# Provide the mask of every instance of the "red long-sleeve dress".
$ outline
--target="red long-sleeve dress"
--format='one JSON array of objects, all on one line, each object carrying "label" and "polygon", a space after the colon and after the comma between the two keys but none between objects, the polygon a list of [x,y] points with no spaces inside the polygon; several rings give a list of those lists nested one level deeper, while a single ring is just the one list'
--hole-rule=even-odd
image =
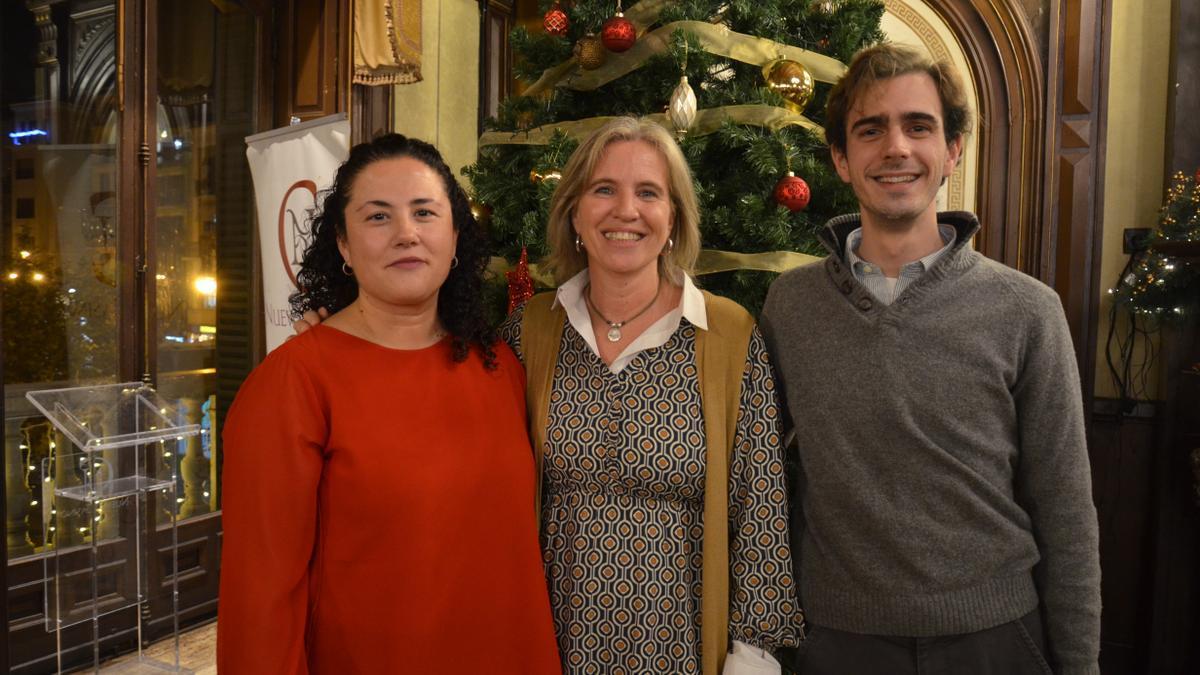
[{"label": "red long-sleeve dress", "polygon": [[507,347],[497,344],[498,369],[487,371],[475,349],[464,363],[451,361],[449,339],[421,350],[393,350],[320,325],[273,351],[242,385],[224,427],[223,541],[218,628],[218,664],[222,674],[323,673],[560,673],[537,535],[534,507],[534,470],[525,423],[522,367]]}]

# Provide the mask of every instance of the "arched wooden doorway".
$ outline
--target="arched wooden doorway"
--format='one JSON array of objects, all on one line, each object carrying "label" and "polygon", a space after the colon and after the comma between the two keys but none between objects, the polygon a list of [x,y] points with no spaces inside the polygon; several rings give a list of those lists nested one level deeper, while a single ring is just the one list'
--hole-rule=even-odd
[{"label": "arched wooden doorway", "polygon": [[953,62],[960,53],[967,63],[967,81],[974,86],[978,117],[973,131],[979,154],[975,191],[975,208],[983,226],[977,238],[977,247],[988,256],[1036,276],[1041,270],[1037,262],[1037,196],[1041,194],[1042,171],[1038,161],[1045,137],[1037,123],[1044,105],[1043,69],[1027,22],[1001,5],[988,4],[981,10],[968,3],[939,0],[885,0],[887,11],[913,30],[937,58],[946,58],[939,39],[920,15],[931,11],[949,28],[958,44],[950,46]]},{"label": "arched wooden doorway", "polygon": [[1062,3],[1009,0],[884,0],[890,10],[923,3],[947,25],[959,43],[974,82],[978,104],[977,140],[979,156],[974,208],[983,224],[976,245],[984,254],[1052,285],[1061,296],[1074,341],[1088,410],[1093,392],[1103,189],[1103,156],[1107,103],[1108,33],[1111,0],[1068,0]]}]

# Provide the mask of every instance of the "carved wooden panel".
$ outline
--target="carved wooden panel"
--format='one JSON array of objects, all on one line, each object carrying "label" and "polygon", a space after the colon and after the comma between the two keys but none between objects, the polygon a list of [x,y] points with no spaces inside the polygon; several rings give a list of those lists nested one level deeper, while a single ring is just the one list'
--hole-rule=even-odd
[{"label": "carved wooden panel", "polygon": [[1096,30],[1097,26],[1097,0],[1075,0],[1065,3],[1063,42],[1063,74],[1062,105],[1064,114],[1086,114],[1095,110],[1097,83],[1094,76],[1097,65],[1095,57],[1098,50]]},{"label": "carved wooden panel", "polygon": [[[45,564],[41,556],[31,556],[7,567],[7,595],[11,613],[7,637],[9,652],[8,672],[14,674],[55,672],[56,663],[56,635],[46,629],[45,605],[46,599]],[[127,651],[136,645],[136,608],[131,607],[102,616],[100,622],[101,654],[115,654],[118,650]],[[91,660],[92,623],[86,621],[63,630],[63,665],[79,665]],[[103,546],[99,557],[106,560],[110,571],[116,566],[134,565],[128,540],[118,540]],[[81,547],[63,553],[61,564],[64,569],[85,569],[90,559],[90,548]],[[114,583],[111,576],[99,574],[100,584]]]},{"label": "carved wooden panel", "polygon": [[1161,356],[1165,372],[1164,390],[1170,395],[1163,405],[1161,439],[1154,454],[1156,502],[1153,524],[1154,539],[1147,555],[1153,562],[1153,580],[1149,615],[1146,619],[1149,644],[1146,673],[1196,673],[1200,667],[1200,580],[1196,577],[1200,562],[1200,482],[1193,453],[1200,452],[1200,418],[1196,413],[1200,405],[1200,323],[1194,317],[1184,324],[1169,324],[1163,327]]},{"label": "carved wooden panel", "polygon": [[[1059,223],[1072,224],[1086,219],[1094,205],[1092,183],[1095,178],[1095,157],[1087,148],[1063,149],[1060,154],[1058,166],[1058,200],[1057,219]],[[1089,227],[1063,227],[1058,229],[1055,248],[1056,289],[1064,300],[1064,306],[1068,312],[1068,324],[1076,323],[1083,318],[1080,309],[1071,304],[1083,299],[1081,294],[1090,286],[1087,265],[1091,262],[1076,254],[1077,249],[1091,246],[1092,234]],[[1083,327],[1072,326],[1072,332],[1083,331]]]},{"label": "carved wooden panel", "polygon": [[1099,285],[1100,247],[1102,237],[1104,154],[1107,100],[1108,41],[1111,0],[1071,0],[1050,4],[1049,72],[1062,72],[1058,86],[1052,87],[1046,117],[1049,138],[1046,169],[1050,198],[1045,203],[1043,228],[1054,233],[1044,254],[1051,267],[1043,279],[1052,285],[1061,297],[1076,348],[1086,405],[1090,406],[1093,391]]},{"label": "carved wooden panel", "polygon": [[303,121],[350,110],[350,0],[287,0],[276,4],[276,23],[277,57],[275,80],[276,105],[275,118],[276,127],[286,125],[293,116]]},{"label": "carved wooden panel", "polygon": [[[1139,592],[1154,567],[1153,559],[1145,554],[1145,544],[1150,538],[1150,511],[1157,498],[1155,483],[1158,460],[1156,450],[1156,419],[1121,415],[1121,401],[1109,399],[1097,399],[1088,440],[1092,463],[1093,494],[1098,514],[1102,572],[1101,599],[1102,670],[1106,673],[1137,673],[1146,671],[1139,659],[1143,657],[1141,645],[1147,625],[1141,618],[1148,601],[1148,593]],[[1182,670],[1160,670],[1155,672],[1187,672]]]},{"label": "carved wooden panel", "polygon": [[1043,114],[1046,78],[1033,31],[1014,2],[926,0],[959,38],[976,82],[979,107],[974,133],[979,136],[980,168],[977,190],[977,210],[982,227],[976,241],[978,249],[988,256],[1041,279],[1044,273],[1039,252],[1042,236],[1039,218],[1043,179],[1040,162],[1045,133],[1039,122]]},{"label": "carved wooden panel", "polygon": [[[182,521],[178,529],[177,565],[180,623],[184,624],[215,615],[219,582],[220,534],[221,529],[220,512]],[[169,634],[173,619],[165,602],[170,596],[162,592],[172,584],[169,529],[159,528],[156,554],[150,563],[154,569],[150,579],[160,587],[151,589],[151,597],[164,603],[164,607],[152,607],[153,616],[146,629],[152,638]]]},{"label": "carved wooden panel", "polygon": [[[1166,325],[1162,338],[1161,361],[1165,375],[1162,390],[1165,400],[1160,442],[1154,455],[1157,468],[1156,501],[1153,526],[1153,580],[1150,611],[1144,619],[1149,645],[1146,673],[1197,672],[1200,667],[1200,579],[1195,571],[1200,567],[1200,418],[1195,414],[1200,408],[1200,327],[1195,316],[1188,323]],[[1200,166],[1200,127],[1195,118],[1200,106],[1200,92],[1194,84],[1200,77],[1200,4],[1190,0],[1173,0],[1171,22],[1171,62],[1169,74],[1166,161],[1169,176],[1178,170],[1193,174]]]}]

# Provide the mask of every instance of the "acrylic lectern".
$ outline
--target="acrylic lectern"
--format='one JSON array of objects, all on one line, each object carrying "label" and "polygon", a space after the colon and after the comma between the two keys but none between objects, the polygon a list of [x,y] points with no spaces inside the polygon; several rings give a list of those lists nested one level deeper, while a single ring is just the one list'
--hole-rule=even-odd
[{"label": "acrylic lectern", "polygon": [[[46,628],[56,633],[59,673],[64,665],[64,631],[72,630],[73,642],[91,625],[91,669],[99,673],[103,639],[136,629],[137,657],[119,668],[121,673],[179,672],[177,520],[178,447],[186,439],[202,432],[199,424],[185,424],[148,384],[134,382],[27,392],[27,398],[58,431],[44,462],[41,500],[45,529],[55,548],[45,560]],[[173,661],[152,660],[142,652],[151,616],[169,616],[166,639],[174,642]],[[124,609],[123,620],[107,622]]]}]

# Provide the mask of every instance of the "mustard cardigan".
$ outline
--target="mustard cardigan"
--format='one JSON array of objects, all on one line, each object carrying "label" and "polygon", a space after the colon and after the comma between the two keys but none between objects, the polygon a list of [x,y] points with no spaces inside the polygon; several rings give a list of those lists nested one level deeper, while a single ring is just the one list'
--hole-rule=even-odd
[{"label": "mustard cardigan", "polygon": [[[703,291],[709,329],[696,329],[696,362],[707,446],[704,509],[704,529],[702,549],[701,650],[702,671],[704,675],[720,675],[729,645],[728,629],[729,609],[728,476],[738,414],[742,381],[755,320],[741,306],[730,300]],[[541,466],[546,444],[546,427],[555,365],[561,345],[566,313],[562,306],[554,306],[555,294],[549,291],[535,296],[526,303],[522,322],[521,343],[527,376],[527,411],[538,475],[536,499],[537,511],[540,518]]]}]

